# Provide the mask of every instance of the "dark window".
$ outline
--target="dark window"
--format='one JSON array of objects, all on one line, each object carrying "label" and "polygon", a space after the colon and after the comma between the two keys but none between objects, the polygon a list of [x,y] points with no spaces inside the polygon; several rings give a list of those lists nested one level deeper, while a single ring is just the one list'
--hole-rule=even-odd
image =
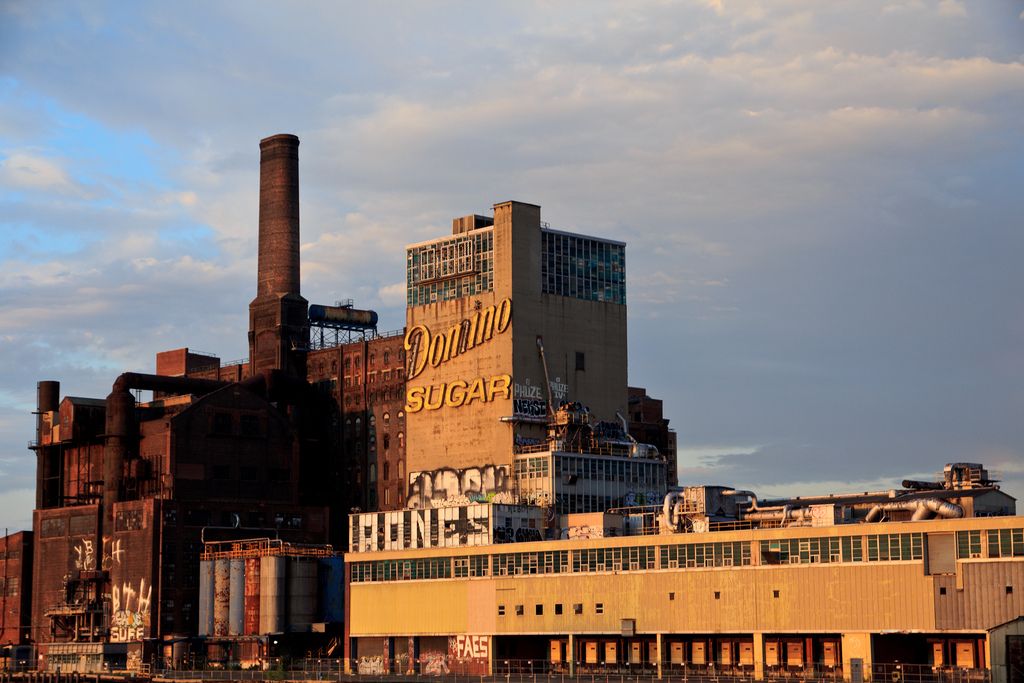
[{"label": "dark window", "polygon": [[258,415],[242,415],[240,419],[240,427],[242,435],[247,436],[257,436],[261,434],[260,425],[260,421]]},{"label": "dark window", "polygon": [[573,610],[574,614],[579,615],[583,614],[583,606],[581,603],[577,603],[573,605]]},{"label": "dark window", "polygon": [[222,412],[218,412],[214,414],[213,421],[213,432],[216,434],[220,434],[224,435],[232,433],[232,417],[230,413]]},{"label": "dark window", "polygon": [[670,601],[674,601],[675,599],[675,593],[673,592],[669,592],[668,596]]},{"label": "dark window", "polygon": [[271,481],[278,482],[287,482],[289,479],[289,471],[285,468],[271,468],[269,471],[269,477]]},{"label": "dark window", "polygon": [[256,481],[258,476],[258,471],[256,467],[248,466],[241,466],[240,469],[240,479],[244,481]]},{"label": "dark window", "polygon": [[214,479],[226,480],[230,478],[230,467],[226,465],[214,465],[212,468],[212,475]]},{"label": "dark window", "polygon": [[503,605],[498,605],[498,616],[504,616],[505,614],[505,606]]},{"label": "dark window", "polygon": [[544,610],[543,609],[543,604],[536,604],[535,607],[535,614],[539,616],[543,614]]},{"label": "dark window", "polygon": [[942,595],[946,595],[946,587],[940,587],[939,590],[939,594]]},{"label": "dark window", "polygon": [[[779,598],[780,596],[780,591],[778,590],[773,590],[773,598]],[[716,596],[717,598],[717,594],[716,592]]]},{"label": "dark window", "polygon": [[714,599],[719,600],[721,595],[719,591],[715,591],[714,594]]},{"label": "dark window", "polygon": [[604,608],[603,603],[596,603],[595,606],[595,613],[599,614],[603,614],[604,610]]},{"label": "dark window", "polygon": [[585,371],[585,356],[584,352],[577,351],[575,354],[575,369],[578,371]]},{"label": "dark window", "polygon": [[1005,592],[1008,596],[1009,595],[1013,593],[1013,586],[1008,584],[1005,588]]},{"label": "dark window", "polygon": [[562,615],[563,613],[563,605],[560,603],[556,603],[554,609],[555,614],[558,615]]},{"label": "dark window", "polygon": [[517,605],[516,604],[515,609],[516,616],[523,616],[524,614],[524,606],[522,605]]}]

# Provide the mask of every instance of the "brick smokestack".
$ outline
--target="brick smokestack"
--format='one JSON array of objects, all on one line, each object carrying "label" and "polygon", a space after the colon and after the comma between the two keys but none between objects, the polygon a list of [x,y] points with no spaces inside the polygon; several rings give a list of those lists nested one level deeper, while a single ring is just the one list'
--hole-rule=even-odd
[{"label": "brick smokestack", "polygon": [[250,374],[257,374],[267,370],[278,369],[293,377],[305,379],[308,342],[308,303],[300,295],[298,137],[288,134],[278,134],[260,140],[260,181],[257,295],[250,305],[249,345],[250,349]]},{"label": "brick smokestack", "polygon": [[258,277],[257,297],[269,295],[300,294],[299,229],[299,200],[298,137],[288,134],[278,134],[261,140],[260,180]]}]

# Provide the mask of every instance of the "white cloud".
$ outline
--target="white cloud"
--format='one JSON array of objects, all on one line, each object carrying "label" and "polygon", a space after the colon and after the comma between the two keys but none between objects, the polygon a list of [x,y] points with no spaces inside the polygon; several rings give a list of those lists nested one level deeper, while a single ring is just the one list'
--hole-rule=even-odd
[{"label": "white cloud", "polygon": [[0,182],[15,188],[40,191],[44,190],[64,194],[84,196],[84,191],[80,186],[71,180],[63,166],[55,160],[23,151],[14,151],[0,161]]}]

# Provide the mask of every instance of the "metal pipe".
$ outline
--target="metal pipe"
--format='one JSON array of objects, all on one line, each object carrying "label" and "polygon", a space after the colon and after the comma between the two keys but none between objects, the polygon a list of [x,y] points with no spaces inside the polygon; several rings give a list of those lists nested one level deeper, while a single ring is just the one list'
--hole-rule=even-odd
[{"label": "metal pipe", "polygon": [[187,377],[173,377],[129,372],[121,375],[116,379],[106,400],[105,428],[103,458],[103,510],[99,539],[102,545],[104,535],[109,538],[113,532],[113,505],[120,500],[120,491],[125,460],[131,455],[135,439],[135,401],[131,389],[159,391],[171,394],[192,393],[202,395],[227,385],[227,382]]},{"label": "metal pipe", "polygon": [[726,496],[740,496],[749,497],[751,502],[750,511],[759,510],[757,497],[754,492],[747,490],[733,490],[731,489],[723,491],[721,495]]},{"label": "metal pipe", "polygon": [[871,523],[880,521],[885,511],[900,510],[914,510],[912,521],[922,521],[929,518],[934,514],[944,518],[960,518],[964,516],[964,510],[962,506],[932,497],[895,501],[877,504],[865,515],[864,522]]}]

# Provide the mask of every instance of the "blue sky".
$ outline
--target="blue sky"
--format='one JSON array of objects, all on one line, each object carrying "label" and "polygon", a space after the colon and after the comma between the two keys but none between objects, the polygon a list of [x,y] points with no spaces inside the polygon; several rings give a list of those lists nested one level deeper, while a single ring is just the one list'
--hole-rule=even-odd
[{"label": "blue sky", "polygon": [[156,351],[187,345],[233,359],[246,355],[246,307],[254,290],[259,138],[281,131],[301,136],[303,294],[314,303],[350,298],[379,311],[383,329],[403,325],[404,244],[445,233],[451,219],[511,198],[538,204],[551,225],[627,241],[631,381],[663,399],[681,446],[681,475],[686,483],[726,483],[774,494],[887,487],[905,476],[929,476],[951,461],[982,461],[1001,474],[1011,495],[1024,495],[1024,229],[1024,129],[1024,19],[1019,2],[936,0],[707,2],[307,3],[0,3],[0,525],[20,529],[30,524],[34,463],[29,451],[36,380],[60,379],[63,394],[105,396],[120,370],[152,371]]}]

